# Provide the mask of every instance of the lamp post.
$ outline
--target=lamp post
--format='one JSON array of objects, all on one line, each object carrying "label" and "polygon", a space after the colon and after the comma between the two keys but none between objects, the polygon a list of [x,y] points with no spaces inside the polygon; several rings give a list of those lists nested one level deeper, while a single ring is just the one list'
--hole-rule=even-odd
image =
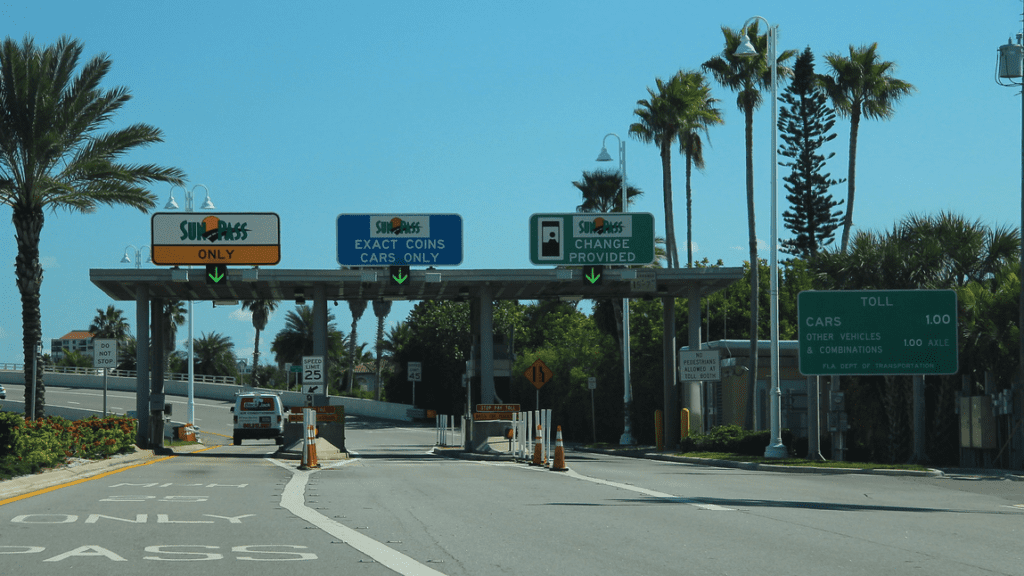
[{"label": "lamp post", "polygon": [[146,262],[152,262],[151,257],[151,251],[149,246],[143,246],[139,249],[133,245],[129,244],[125,249],[124,255],[120,262],[121,263],[131,263],[132,261],[129,255],[129,248],[133,249],[135,253],[135,264],[137,269],[141,268],[143,250],[146,250],[147,255]]},{"label": "lamp post", "polygon": [[[1021,87],[1024,83],[1024,41],[1022,41],[1022,34],[1018,33],[1016,45],[1010,40],[998,49],[996,83],[1002,86],[1013,87]],[[1022,124],[1021,165],[1021,234],[1020,269],[1024,271],[1024,93],[1022,93]],[[1024,385],[1024,334],[1019,340],[1019,359],[1018,376],[1022,385]],[[1020,292],[1018,327],[1024,327],[1024,290]]]},{"label": "lamp post", "polygon": [[[623,360],[624,382],[624,431],[620,438],[620,445],[635,445],[635,440],[631,433],[631,418],[630,414],[632,405],[630,374],[629,310],[629,299],[624,297],[622,302],[623,318]],[[609,136],[613,136],[619,141],[619,156],[621,183],[622,204],[621,209],[623,213],[627,212],[627,196],[625,143],[617,134],[609,133],[604,137],[597,161],[612,161],[612,157],[608,153],[605,143]]]},{"label": "lamp post", "polygon": [[[187,371],[188,375],[187,396],[188,400],[187,417],[187,423],[193,426],[195,421],[194,416],[194,347],[193,342],[194,338],[193,329],[193,300],[188,300],[188,364]],[[196,188],[203,187],[206,192],[206,198],[201,208],[208,210],[215,209],[210,197],[209,189],[204,184],[198,184],[189,190],[180,185],[184,192],[185,200],[185,211],[189,213],[194,212],[194,192]],[[180,186],[176,185],[171,188],[169,201],[165,206],[165,210],[177,210],[178,206],[173,195],[174,188]]]},{"label": "lamp post", "polygon": [[[778,247],[777,224],[777,101],[778,78],[777,65],[777,46],[778,26],[773,27],[764,17],[754,16],[746,21],[743,26],[744,32],[750,23],[758,19],[763,20],[767,28],[768,56],[771,68],[771,206],[770,271],[770,379],[772,388],[770,398],[771,444],[766,447],[764,456],[768,458],[785,458],[788,452],[781,439],[781,394],[779,376],[778,295],[778,264],[777,259]],[[757,53],[745,32],[735,53],[739,56],[756,57]]]}]

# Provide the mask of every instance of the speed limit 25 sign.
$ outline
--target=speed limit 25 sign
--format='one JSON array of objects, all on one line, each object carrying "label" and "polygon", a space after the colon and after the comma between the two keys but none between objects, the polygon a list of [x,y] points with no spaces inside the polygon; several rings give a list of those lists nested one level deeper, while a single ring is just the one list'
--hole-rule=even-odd
[{"label": "speed limit 25 sign", "polygon": [[324,360],[323,356],[303,356],[302,361],[302,378],[303,384],[323,384],[324,380]]}]

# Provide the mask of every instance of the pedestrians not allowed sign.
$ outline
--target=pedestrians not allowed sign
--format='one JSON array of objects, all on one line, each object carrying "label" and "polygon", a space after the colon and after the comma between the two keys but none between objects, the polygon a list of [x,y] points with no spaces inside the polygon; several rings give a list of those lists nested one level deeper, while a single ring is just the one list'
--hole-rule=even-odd
[{"label": "pedestrians not allowed sign", "polygon": [[721,380],[720,359],[720,350],[697,350],[693,351],[679,350],[679,380],[683,382],[706,381],[712,382]]}]

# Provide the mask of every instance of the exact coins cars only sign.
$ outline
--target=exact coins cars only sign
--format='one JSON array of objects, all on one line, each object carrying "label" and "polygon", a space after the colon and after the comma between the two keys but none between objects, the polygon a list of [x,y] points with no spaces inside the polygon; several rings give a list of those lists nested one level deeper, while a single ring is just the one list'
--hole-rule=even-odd
[{"label": "exact coins cars only sign", "polygon": [[955,374],[958,370],[957,305],[956,293],[951,290],[867,290],[863,291],[806,291],[798,293],[799,353],[799,371],[805,375],[904,375]]},{"label": "exact coins cars only sign", "polygon": [[463,228],[462,217],[457,214],[342,214],[337,217],[337,262],[343,266],[376,266],[409,265],[431,266],[444,265],[454,266],[463,263]]}]

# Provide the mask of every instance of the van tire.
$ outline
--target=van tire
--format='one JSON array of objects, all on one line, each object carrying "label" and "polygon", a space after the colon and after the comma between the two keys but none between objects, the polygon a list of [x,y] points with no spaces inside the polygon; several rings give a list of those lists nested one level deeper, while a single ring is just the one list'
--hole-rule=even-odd
[{"label": "van tire", "polygon": [[237,446],[242,444],[241,439],[236,433],[233,438],[233,445]]},{"label": "van tire", "polygon": [[284,444],[284,440],[283,436],[279,436],[275,438],[276,443],[278,446],[282,446]]}]

